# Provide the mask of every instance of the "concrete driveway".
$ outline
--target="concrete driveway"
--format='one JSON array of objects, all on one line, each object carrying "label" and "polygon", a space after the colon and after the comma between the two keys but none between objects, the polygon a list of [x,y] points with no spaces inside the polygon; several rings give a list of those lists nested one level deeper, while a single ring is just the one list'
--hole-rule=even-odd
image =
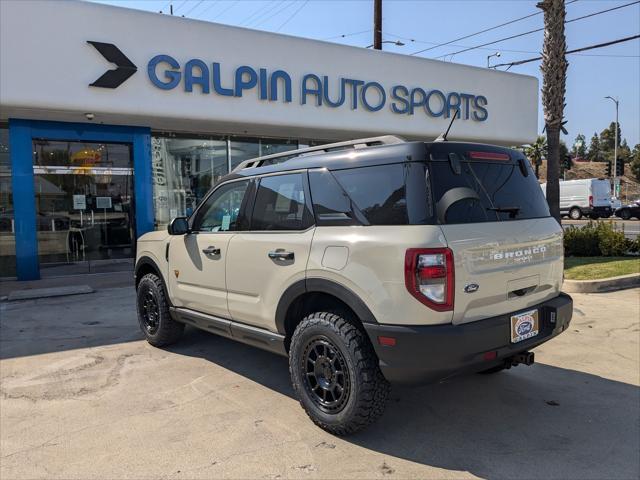
[{"label": "concrete driveway", "polygon": [[473,375],[417,389],[395,388],[384,419],[364,432],[347,438],[335,438],[312,425],[292,395],[286,359],[190,328],[177,347],[161,351],[142,341],[136,326],[132,288],[114,288],[80,296],[1,304],[0,347],[0,478],[348,478],[637,478],[640,474],[640,426],[639,289],[603,294],[575,294],[576,312],[570,330],[536,351],[537,364],[489,376]]}]

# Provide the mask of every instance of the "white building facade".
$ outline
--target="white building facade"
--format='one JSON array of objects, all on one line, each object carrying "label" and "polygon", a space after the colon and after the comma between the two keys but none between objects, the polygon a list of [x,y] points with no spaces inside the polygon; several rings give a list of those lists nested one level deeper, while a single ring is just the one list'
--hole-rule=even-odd
[{"label": "white building facade", "polygon": [[449,138],[515,146],[534,140],[537,132],[538,82],[532,77],[145,12],[90,3],[23,0],[0,3],[0,275],[30,280],[48,274],[97,271],[132,257],[136,237],[154,228],[163,228],[172,216],[189,214],[210,187],[242,160],[310,144],[394,133],[410,139],[432,140],[445,130],[453,115],[459,112]]}]

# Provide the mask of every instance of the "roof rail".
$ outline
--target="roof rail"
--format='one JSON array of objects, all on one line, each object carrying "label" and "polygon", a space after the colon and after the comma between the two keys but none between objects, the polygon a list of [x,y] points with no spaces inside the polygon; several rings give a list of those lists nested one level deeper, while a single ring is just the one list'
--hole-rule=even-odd
[{"label": "roof rail", "polygon": [[379,145],[389,145],[407,142],[402,137],[390,135],[376,137],[364,138],[322,145],[300,149],[287,151],[264,156],[246,160],[240,163],[233,171],[238,171],[247,168],[253,168],[258,167],[273,160],[284,157],[290,157],[282,161],[285,161],[295,157],[317,154],[327,152],[333,150],[337,150],[352,147],[356,149]]}]

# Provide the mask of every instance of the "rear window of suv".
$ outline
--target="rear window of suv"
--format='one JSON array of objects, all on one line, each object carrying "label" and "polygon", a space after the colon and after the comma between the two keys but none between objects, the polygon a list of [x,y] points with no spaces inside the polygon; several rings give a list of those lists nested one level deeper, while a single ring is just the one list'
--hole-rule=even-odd
[{"label": "rear window of suv", "polygon": [[441,224],[477,223],[528,219],[546,217],[550,215],[546,200],[530,165],[522,153],[510,149],[472,144],[452,144],[442,143],[430,145],[431,162],[429,162],[428,181],[433,193],[436,217]]}]

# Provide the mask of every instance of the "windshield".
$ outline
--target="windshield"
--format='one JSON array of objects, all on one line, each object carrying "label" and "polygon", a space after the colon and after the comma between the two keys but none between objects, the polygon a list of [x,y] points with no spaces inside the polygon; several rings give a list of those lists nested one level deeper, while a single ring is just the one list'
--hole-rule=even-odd
[{"label": "windshield", "polygon": [[529,163],[521,153],[514,150],[498,147],[470,144],[450,144],[444,143],[431,145],[430,178],[437,218],[440,224],[452,224],[507,221],[546,217],[550,215],[546,201]]}]

